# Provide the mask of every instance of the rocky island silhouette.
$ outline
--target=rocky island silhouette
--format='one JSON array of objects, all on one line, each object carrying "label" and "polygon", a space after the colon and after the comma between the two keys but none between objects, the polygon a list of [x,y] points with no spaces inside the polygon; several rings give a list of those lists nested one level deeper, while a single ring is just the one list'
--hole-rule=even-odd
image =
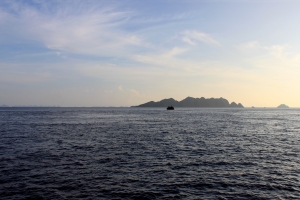
[{"label": "rocky island silhouette", "polygon": [[278,108],[288,108],[290,107],[284,104],[282,104],[277,107]]},{"label": "rocky island silhouette", "polygon": [[213,107],[228,108],[244,108],[244,106],[240,103],[231,102],[230,104],[228,100],[221,97],[222,98],[211,98],[207,99],[203,97],[199,98],[188,97],[180,101],[178,101],[172,98],[166,99],[164,99],[158,102],[151,101],[137,106],[131,106],[134,107],[167,107],[172,105],[174,107],[210,107],[215,108]]}]

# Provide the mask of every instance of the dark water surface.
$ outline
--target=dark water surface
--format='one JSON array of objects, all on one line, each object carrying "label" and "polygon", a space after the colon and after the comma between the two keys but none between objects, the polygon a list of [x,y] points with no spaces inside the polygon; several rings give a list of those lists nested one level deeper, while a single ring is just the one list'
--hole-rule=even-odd
[{"label": "dark water surface", "polygon": [[300,109],[177,109],[169,112],[165,108],[157,109],[118,108],[0,108],[0,199],[191,199],[300,199]]}]

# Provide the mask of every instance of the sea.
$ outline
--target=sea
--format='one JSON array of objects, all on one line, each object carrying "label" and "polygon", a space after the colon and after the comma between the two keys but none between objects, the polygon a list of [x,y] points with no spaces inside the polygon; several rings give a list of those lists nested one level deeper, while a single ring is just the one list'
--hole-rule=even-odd
[{"label": "sea", "polygon": [[36,108],[9,107],[0,109],[0,199],[126,199],[142,199],[146,200],[159,199],[246,199],[300,199],[300,109],[203,108],[176,108],[172,111],[160,108]]}]

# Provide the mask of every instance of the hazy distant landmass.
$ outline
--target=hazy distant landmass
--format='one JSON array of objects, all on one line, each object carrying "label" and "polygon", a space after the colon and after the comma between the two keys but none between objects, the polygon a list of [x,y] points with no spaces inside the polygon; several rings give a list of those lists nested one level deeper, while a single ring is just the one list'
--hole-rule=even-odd
[{"label": "hazy distant landmass", "polygon": [[50,107],[48,108],[57,107],[61,107],[59,106],[46,106],[38,105],[40,106],[34,105],[17,105],[11,106],[3,104],[4,105],[0,105],[0,107],[38,107],[36,108],[43,107]]},{"label": "hazy distant landmass", "polygon": [[282,104],[277,107],[278,108],[288,108],[290,107],[284,104]]},{"label": "hazy distant landmass", "polygon": [[173,98],[165,99],[162,100],[158,102],[151,101],[137,106],[132,106],[135,107],[165,107],[169,106],[180,107],[219,107],[244,108],[244,106],[240,103],[231,102],[230,104],[228,100],[221,97],[222,98],[211,98],[207,99],[203,97],[199,98],[188,97],[180,101],[174,100]]}]

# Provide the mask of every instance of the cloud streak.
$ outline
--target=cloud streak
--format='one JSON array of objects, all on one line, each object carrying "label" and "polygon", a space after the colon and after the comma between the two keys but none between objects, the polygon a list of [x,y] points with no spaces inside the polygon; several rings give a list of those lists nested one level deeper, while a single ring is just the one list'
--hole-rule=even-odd
[{"label": "cloud streak", "polygon": [[208,44],[220,46],[221,44],[219,42],[209,35],[205,33],[196,31],[186,31],[181,35],[183,35],[182,40],[187,43],[191,45],[196,45],[198,41],[203,42]]},{"label": "cloud streak", "polygon": [[[119,28],[122,24],[126,24],[128,19],[135,14],[129,11],[117,11],[112,8],[100,8],[96,6],[84,6],[76,0],[71,4],[65,4],[58,1],[57,4],[58,9],[52,10],[45,10],[46,5],[43,6],[44,9],[38,9],[35,7],[24,4],[20,5],[13,2],[7,6],[11,9],[8,9],[18,13],[17,15],[12,12],[7,12],[2,9],[0,12],[1,29],[5,30],[8,26],[22,31],[18,33],[12,30],[7,30],[16,34],[14,40],[18,40],[22,39],[35,41],[42,44],[49,49],[79,54],[84,54],[100,56],[113,56],[117,50],[120,55],[130,53],[130,49],[142,45],[142,39],[137,35],[133,33],[125,31]],[[102,3],[93,2],[98,5]]]}]

